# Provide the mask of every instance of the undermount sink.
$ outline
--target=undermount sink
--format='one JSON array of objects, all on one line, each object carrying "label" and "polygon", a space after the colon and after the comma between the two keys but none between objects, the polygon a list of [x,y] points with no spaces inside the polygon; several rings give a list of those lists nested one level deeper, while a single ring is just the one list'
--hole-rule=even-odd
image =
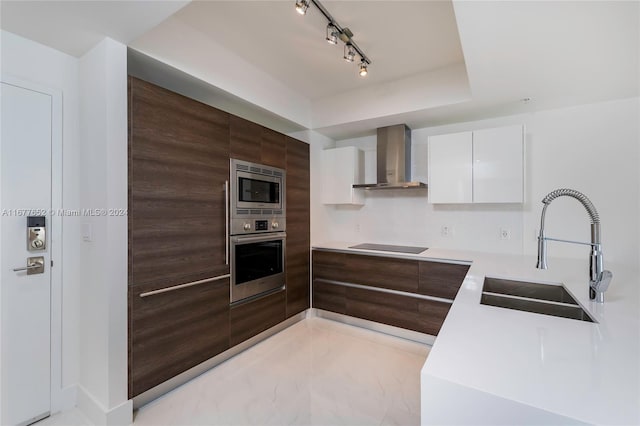
[{"label": "undermount sink", "polygon": [[595,321],[580,307],[578,303],[569,293],[563,285],[555,285],[486,277],[484,281],[482,294],[480,303],[486,305],[566,318],[591,322]]}]

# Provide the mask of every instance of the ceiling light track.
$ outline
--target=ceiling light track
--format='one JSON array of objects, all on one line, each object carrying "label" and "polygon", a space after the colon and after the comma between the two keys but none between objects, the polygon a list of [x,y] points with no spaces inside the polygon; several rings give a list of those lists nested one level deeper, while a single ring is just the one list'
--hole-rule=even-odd
[{"label": "ceiling light track", "polygon": [[367,75],[367,68],[372,62],[367,56],[361,48],[357,45],[353,39],[353,33],[349,28],[341,26],[318,0],[296,0],[296,11],[304,16],[311,3],[321,12],[328,22],[327,26],[326,41],[335,45],[338,39],[345,43],[344,54],[344,59],[348,62],[354,62],[356,53],[361,57],[359,74],[363,77]]}]

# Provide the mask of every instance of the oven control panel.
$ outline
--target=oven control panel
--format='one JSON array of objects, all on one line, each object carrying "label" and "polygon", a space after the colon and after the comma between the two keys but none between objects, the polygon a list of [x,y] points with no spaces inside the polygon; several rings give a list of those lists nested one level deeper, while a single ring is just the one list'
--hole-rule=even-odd
[{"label": "oven control panel", "polygon": [[277,232],[286,231],[286,222],[284,217],[279,216],[268,219],[257,219],[253,218],[241,219],[231,219],[231,235],[236,235],[269,232]]}]

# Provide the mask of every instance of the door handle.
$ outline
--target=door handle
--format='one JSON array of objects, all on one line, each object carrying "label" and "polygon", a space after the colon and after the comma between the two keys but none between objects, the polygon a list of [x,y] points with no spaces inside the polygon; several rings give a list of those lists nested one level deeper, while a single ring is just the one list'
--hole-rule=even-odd
[{"label": "door handle", "polygon": [[40,256],[41,257],[29,257],[27,260],[27,266],[13,269],[14,272],[27,271],[27,275],[39,274],[44,272],[44,257]]}]

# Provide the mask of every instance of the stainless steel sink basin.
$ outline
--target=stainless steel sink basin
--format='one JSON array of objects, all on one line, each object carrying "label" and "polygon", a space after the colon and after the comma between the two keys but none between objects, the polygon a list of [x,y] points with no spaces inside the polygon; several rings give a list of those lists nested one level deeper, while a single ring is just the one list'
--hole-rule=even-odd
[{"label": "stainless steel sink basin", "polygon": [[594,322],[562,285],[554,285],[485,277],[482,294],[480,303],[486,305],[572,319]]},{"label": "stainless steel sink basin", "polygon": [[498,294],[508,295],[540,300],[557,302],[578,305],[576,301],[562,285],[553,285],[511,280],[486,277],[484,281],[483,292],[488,292]]}]

